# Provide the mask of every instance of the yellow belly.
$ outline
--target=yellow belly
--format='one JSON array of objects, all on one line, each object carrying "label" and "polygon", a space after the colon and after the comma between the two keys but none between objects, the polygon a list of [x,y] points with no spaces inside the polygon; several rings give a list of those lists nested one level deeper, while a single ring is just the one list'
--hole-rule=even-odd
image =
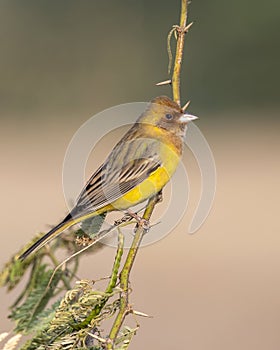
[{"label": "yellow belly", "polygon": [[162,144],[160,153],[162,156],[162,165],[149,175],[149,177],[141,183],[111,204],[113,208],[123,210],[138,204],[142,202],[151,197],[157,193],[165,186],[172,176],[176,169],[180,160],[180,156],[169,146]]}]

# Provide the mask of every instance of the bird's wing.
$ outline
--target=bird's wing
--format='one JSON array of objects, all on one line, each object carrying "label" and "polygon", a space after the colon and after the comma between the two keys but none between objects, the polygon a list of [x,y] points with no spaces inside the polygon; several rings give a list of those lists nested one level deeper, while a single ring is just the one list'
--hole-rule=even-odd
[{"label": "bird's wing", "polygon": [[157,140],[148,140],[137,139],[125,144],[119,143],[113,150],[105,162],[92,176],[89,180],[78,198],[76,206],[73,211],[79,216],[88,212],[94,211],[113,202],[121,197],[143,181],[162,164],[159,156]]}]

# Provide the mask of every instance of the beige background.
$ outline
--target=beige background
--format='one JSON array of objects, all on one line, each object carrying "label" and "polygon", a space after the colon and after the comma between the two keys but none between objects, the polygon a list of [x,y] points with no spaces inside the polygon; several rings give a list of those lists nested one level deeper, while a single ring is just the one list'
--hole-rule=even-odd
[{"label": "beige background", "polygon": [[[279,112],[277,71],[274,64],[279,62],[275,38],[279,7],[267,5],[265,9],[254,5],[255,1],[237,2],[229,8],[218,1],[206,5],[193,0],[191,17],[197,22],[188,40],[186,66],[183,77],[183,100],[192,99],[191,111],[201,116],[197,124],[209,142],[216,161],[218,180],[215,201],[208,219],[199,231],[193,236],[186,234],[186,228],[190,222],[199,196],[200,185],[197,165],[189,153],[184,156],[189,172],[191,190],[189,207],[183,220],[166,238],[140,251],[135,264],[131,281],[133,290],[131,300],[136,309],[151,315],[152,319],[140,319],[141,327],[133,342],[132,349],[249,350],[278,350],[280,346],[280,303],[279,174]],[[171,94],[168,88],[154,88],[153,83],[166,77],[165,37],[169,28],[177,19],[179,2],[156,2],[140,1],[134,4],[123,1],[119,8],[110,1],[103,5],[93,2],[76,3],[71,1],[40,3],[31,0],[25,7],[18,2],[0,4],[0,30],[3,40],[0,62],[1,76],[1,127],[0,131],[1,169],[1,265],[39,230],[46,230],[62,218],[66,211],[61,180],[63,159],[67,146],[78,127],[93,114],[116,104],[135,101],[146,101],[158,94]],[[95,279],[109,274],[114,254],[114,249],[106,247],[95,255],[83,259],[79,277]],[[0,331],[10,330],[12,325],[7,322],[8,307],[14,300],[20,289],[10,294],[0,289]],[[95,170],[105,153],[92,158],[88,171]]]},{"label": "beige background", "polygon": [[[278,134],[279,124],[275,123],[273,129],[268,116],[266,120],[253,127],[253,132],[248,133],[252,124],[245,121],[241,125],[232,121],[229,128],[206,128],[205,133],[214,153],[218,172],[218,183],[215,201],[211,213],[202,228],[193,236],[186,234],[186,227],[190,222],[199,192],[198,171],[192,159],[190,165],[190,206],[182,222],[164,240],[140,250],[132,276],[133,293],[131,299],[136,309],[152,315],[153,319],[141,319],[141,328],[134,342],[134,349],[160,347],[165,350],[171,347],[199,349],[237,349],[278,349],[280,342],[279,329],[279,294],[280,290],[279,269],[279,224],[278,220],[279,198],[279,143]],[[77,125],[64,126],[60,124],[54,128],[50,125],[42,125],[35,134],[22,124],[18,131],[12,132],[11,125],[5,125],[1,132],[4,152],[1,179],[2,206],[2,243],[1,264],[37,231],[47,229],[46,223],[55,224],[66,210],[63,198],[61,182],[61,166],[65,149]],[[84,258],[79,277],[96,279],[109,274],[114,252],[111,248],[106,247],[94,256]],[[14,300],[16,293],[8,295],[1,289],[1,331],[9,329],[5,320],[8,305]],[[202,126],[204,116],[199,122]],[[173,204],[176,208],[176,198]]]}]

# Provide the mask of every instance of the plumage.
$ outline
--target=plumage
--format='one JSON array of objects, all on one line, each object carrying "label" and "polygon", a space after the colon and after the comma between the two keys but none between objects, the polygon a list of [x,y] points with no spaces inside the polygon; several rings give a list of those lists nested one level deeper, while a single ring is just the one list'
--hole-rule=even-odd
[{"label": "plumage", "polygon": [[115,210],[122,210],[127,209],[146,200],[161,190],[166,184],[175,171],[181,156],[183,147],[183,139],[185,134],[187,122],[192,119],[185,116],[178,105],[167,97],[161,96],[152,100],[147,109],[138,119],[113,149],[105,161],[90,178],[79,196],[75,206],[66,218],[21,255],[20,259],[23,259],[33,251],[38,249],[69,227],[84,220]]}]

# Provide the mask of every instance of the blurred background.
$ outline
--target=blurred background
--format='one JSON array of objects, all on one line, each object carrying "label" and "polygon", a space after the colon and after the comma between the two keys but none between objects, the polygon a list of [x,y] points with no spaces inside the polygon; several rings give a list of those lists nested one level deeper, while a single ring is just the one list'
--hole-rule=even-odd
[{"label": "blurred background", "polygon": [[[217,350],[280,349],[280,278],[279,197],[280,193],[279,134],[279,73],[280,51],[279,43],[280,9],[279,1],[224,1],[220,0],[204,1],[193,0],[190,6],[189,21],[194,21],[194,25],[187,36],[182,75],[182,102],[192,100],[188,110],[200,116],[197,124],[210,144],[216,162],[218,179],[215,201],[209,217],[199,231],[193,236],[186,234],[186,228],[190,222],[200,194],[199,170],[190,152],[186,152],[184,160],[188,165],[191,192],[188,210],[184,218],[167,238],[141,250],[136,261],[131,280],[133,291],[131,299],[136,309],[151,315],[153,319],[140,319],[141,327],[131,346],[132,349],[154,348],[167,349]],[[1,218],[2,224],[1,265],[36,233],[49,228],[48,224],[55,224],[66,212],[61,179],[64,155],[71,138],[80,125],[96,113],[118,104],[137,101],[147,101],[160,94],[171,95],[170,87],[156,87],[155,83],[169,78],[167,73],[168,59],[166,48],[166,37],[172,25],[178,23],[180,1],[123,0],[119,1],[29,0],[24,2],[16,0],[0,2],[0,36],[1,44],[0,67]],[[106,247],[95,255],[83,258],[79,277],[96,279],[109,274],[114,254],[114,249]],[[20,290],[8,294],[2,289],[0,310],[1,314],[0,331],[7,331],[13,326],[6,321],[8,308]],[[109,148],[88,166],[91,172],[99,165]]]}]

